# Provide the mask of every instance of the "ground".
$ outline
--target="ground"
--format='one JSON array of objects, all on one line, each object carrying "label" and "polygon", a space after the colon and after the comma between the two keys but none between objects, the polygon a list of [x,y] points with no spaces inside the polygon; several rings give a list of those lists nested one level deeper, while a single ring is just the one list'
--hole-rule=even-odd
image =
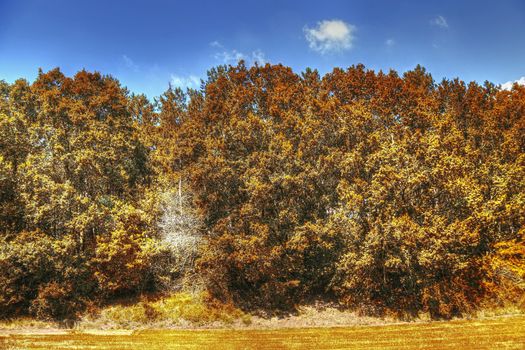
[{"label": "ground", "polygon": [[0,335],[0,349],[16,350],[27,349],[113,349],[139,350],[190,349],[347,349],[525,349],[525,315],[496,317],[479,320],[464,320],[441,322],[425,322],[382,325],[343,327],[261,329],[172,330],[112,331],[67,330],[27,331],[25,333],[15,329],[3,331]]}]

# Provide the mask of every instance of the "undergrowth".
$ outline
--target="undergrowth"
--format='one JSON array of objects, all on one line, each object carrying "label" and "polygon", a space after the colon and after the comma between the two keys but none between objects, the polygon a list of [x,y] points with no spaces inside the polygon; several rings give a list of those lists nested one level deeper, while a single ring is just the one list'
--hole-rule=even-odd
[{"label": "undergrowth", "polygon": [[102,309],[94,315],[87,316],[78,324],[83,328],[153,328],[190,326],[201,326],[214,324],[231,325],[238,321],[246,325],[251,323],[250,315],[246,314],[232,305],[209,302],[205,293],[195,294],[181,292],[153,301],[144,300],[132,305],[113,305]]}]

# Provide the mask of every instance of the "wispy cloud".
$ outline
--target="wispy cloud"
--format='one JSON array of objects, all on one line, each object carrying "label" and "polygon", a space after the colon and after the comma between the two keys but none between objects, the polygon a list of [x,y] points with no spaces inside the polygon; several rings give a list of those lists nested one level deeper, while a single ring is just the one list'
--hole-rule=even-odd
[{"label": "wispy cloud", "polygon": [[244,60],[246,59],[246,55],[240,52],[235,49],[231,50],[225,50],[218,52],[215,53],[214,56],[215,59],[220,61],[225,64],[234,63],[238,62],[240,60]]},{"label": "wispy cloud", "polygon": [[248,64],[256,64],[262,65],[268,62],[263,51],[259,49],[253,51],[249,53],[245,53],[240,51],[236,49],[228,49],[221,44],[221,43],[217,41],[210,42],[210,46],[218,50],[214,53],[213,57],[217,60],[224,64],[236,64],[238,61],[243,60]]},{"label": "wispy cloud", "polygon": [[318,22],[316,27],[312,28],[306,27],[304,29],[305,36],[311,49],[320,53],[323,54],[338,52],[351,49],[355,38],[356,27],[341,20],[325,20]]},{"label": "wispy cloud", "polygon": [[258,64],[262,65],[268,62],[265,56],[264,52],[262,52],[259,48],[251,53],[251,58],[253,62],[257,62]]},{"label": "wispy cloud", "polygon": [[184,76],[173,74],[171,76],[170,82],[172,86],[182,88],[182,89],[191,88],[196,89],[200,87],[201,79],[198,77],[194,75]]},{"label": "wispy cloud", "polygon": [[223,48],[223,47],[220,43],[219,41],[214,41],[210,43],[210,46],[213,47],[219,48]]},{"label": "wispy cloud", "polygon": [[439,15],[431,20],[430,23],[432,25],[437,26],[443,28],[448,28],[449,26],[447,21],[446,18],[441,15]]},{"label": "wispy cloud", "polygon": [[388,47],[392,47],[396,44],[395,40],[391,39],[387,39],[385,42],[385,45]]},{"label": "wispy cloud", "polygon": [[126,67],[136,72],[138,72],[139,71],[139,67],[131,58],[124,54],[123,56],[122,54],[122,58]]},{"label": "wispy cloud", "polygon": [[523,77],[522,77],[517,80],[513,81],[509,81],[505,83],[501,84],[501,89],[504,90],[511,90],[515,82],[516,83],[519,85],[521,85],[525,86],[525,76]]}]

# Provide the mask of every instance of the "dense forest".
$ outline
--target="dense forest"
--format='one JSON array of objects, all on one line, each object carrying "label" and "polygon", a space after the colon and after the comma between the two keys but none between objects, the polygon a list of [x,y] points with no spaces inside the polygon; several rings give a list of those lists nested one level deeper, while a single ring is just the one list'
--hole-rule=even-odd
[{"label": "dense forest", "polygon": [[194,284],[207,291],[211,301],[235,305],[245,310],[292,310],[297,305],[324,298],[374,315],[389,312],[405,315],[427,312],[434,318],[452,317],[489,304],[512,302],[525,304],[525,87],[517,84],[509,91],[492,84],[466,83],[458,79],[437,82],[420,66],[403,74],[375,72],[357,64],[345,70],[337,68],[323,76],[310,68],[299,75],[283,65],[247,66],[243,63],[212,68],[198,90],[171,88],[151,102],[146,96],[132,94],[113,77],[82,70],[70,78],[57,69],[41,72],[33,83],[20,79],[11,84],[0,81],[0,317],[29,315],[50,320],[79,316],[87,309],[118,299],[149,293],[168,293]]}]

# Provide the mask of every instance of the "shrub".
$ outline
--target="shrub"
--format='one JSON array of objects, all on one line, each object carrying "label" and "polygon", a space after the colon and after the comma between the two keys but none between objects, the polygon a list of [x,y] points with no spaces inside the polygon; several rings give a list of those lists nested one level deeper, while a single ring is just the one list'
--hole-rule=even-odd
[{"label": "shrub", "polygon": [[113,231],[109,235],[98,237],[97,245],[92,262],[94,270],[94,274],[100,289],[106,298],[130,294],[138,294],[152,286],[148,285],[152,280],[152,265],[156,255],[159,251],[155,239],[146,236],[146,220],[143,212],[129,205],[124,205],[117,209],[115,216],[117,222]]},{"label": "shrub", "polygon": [[486,257],[484,267],[487,272],[487,277],[484,282],[490,293],[491,302],[499,306],[508,306],[505,304],[513,304],[520,308],[525,309],[525,230],[522,229],[517,239],[496,244],[494,248],[494,252]]},{"label": "shrub", "polygon": [[416,316],[420,311],[429,312],[432,318],[449,318],[471,310],[478,302],[484,292],[482,284],[483,271],[474,252],[476,246],[462,239],[463,232],[454,230],[454,227],[419,226],[408,217],[394,218],[380,230],[375,229],[363,234],[348,220],[346,225],[339,226],[347,237],[345,253],[338,262],[337,271],[331,285],[340,298],[349,305],[363,307],[378,313],[393,312],[401,316]]},{"label": "shrub", "polygon": [[206,294],[192,294],[181,292],[167,296],[156,301],[148,301],[144,300],[132,305],[117,305],[108,307],[102,310],[98,319],[93,321],[96,323],[112,324],[119,327],[133,328],[147,326],[164,325],[168,326],[175,325],[179,325],[185,322],[201,325],[217,322],[229,324],[239,319],[245,324],[251,323],[250,316],[244,313],[230,304],[223,304],[210,301]]},{"label": "shrub", "polygon": [[40,319],[49,320],[63,320],[69,318],[77,318],[80,312],[84,310],[85,304],[84,298],[73,291],[71,284],[67,283],[59,284],[56,280],[39,286],[37,296],[32,302],[30,308],[31,313]]},{"label": "shrub", "polygon": [[67,237],[60,240],[54,239],[45,235],[39,231],[21,233],[14,239],[8,242],[4,239],[0,244],[0,307],[4,317],[31,313],[39,318],[48,319],[75,318],[85,305],[85,301],[94,293],[94,283],[85,259],[77,252],[75,243]]}]

